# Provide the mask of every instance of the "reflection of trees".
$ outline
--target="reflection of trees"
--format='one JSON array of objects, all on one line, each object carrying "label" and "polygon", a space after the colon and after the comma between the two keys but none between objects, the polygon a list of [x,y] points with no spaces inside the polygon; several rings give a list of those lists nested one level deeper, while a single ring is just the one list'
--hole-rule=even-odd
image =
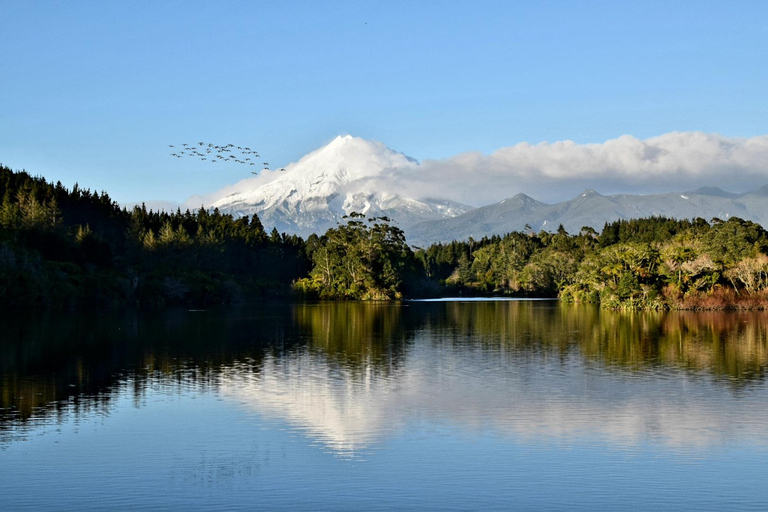
[{"label": "reflection of trees", "polygon": [[412,329],[408,328],[408,320],[401,313],[404,308],[401,304],[388,302],[327,302],[314,304],[297,304],[293,310],[296,323],[307,329],[311,348],[320,350],[328,356],[352,369],[381,371],[387,373],[398,364],[404,353],[405,347],[412,335]]},{"label": "reflection of trees", "polygon": [[611,367],[642,370],[662,366],[671,366],[706,372],[739,383],[763,378],[768,361],[768,312],[620,312],[601,310],[596,307],[549,303],[511,302],[438,303],[431,306],[430,329],[442,333],[444,338],[456,340],[456,332],[471,339],[473,344],[507,351],[514,350],[518,356],[529,356],[541,352],[563,356],[576,349],[584,357],[599,361]]},{"label": "reflection of trees", "polygon": [[265,360],[280,365],[288,354],[308,353],[343,369],[343,376],[356,382],[373,375],[396,379],[417,337],[439,349],[449,343],[465,358],[477,353],[490,360],[497,357],[536,361],[550,357],[591,361],[614,370],[655,372],[669,367],[710,374],[741,386],[764,379],[768,358],[768,313],[703,312],[613,312],[587,306],[563,305],[555,302],[387,303],[334,302],[314,304],[277,304],[209,312],[172,311],[148,313],[81,314],[17,314],[0,319],[4,327],[0,343],[0,431],[35,417],[108,411],[115,396],[130,390],[139,402],[148,386],[162,385],[169,390],[218,389],[223,372],[254,376],[262,372]]},{"label": "reflection of trees", "polygon": [[665,336],[662,340],[660,349],[662,361],[675,361],[683,365],[697,369],[707,369],[718,375],[725,376],[735,381],[762,379],[768,362],[768,316],[763,312],[755,312],[720,314],[713,312],[698,313],[682,312],[675,314],[668,314],[664,323]]},{"label": "reflection of trees", "polygon": [[236,362],[240,368],[257,371],[266,352],[280,354],[299,338],[292,333],[288,305],[261,306],[258,310],[235,309],[224,311],[192,312],[181,310],[148,313],[128,312],[108,314],[79,314],[41,313],[19,314],[0,319],[5,328],[0,347],[0,426],[47,414],[77,414],[106,409],[119,390],[129,382],[136,401],[140,400],[149,385],[160,382],[165,386],[208,388],[216,386],[222,369]]},{"label": "reflection of trees", "polygon": [[673,366],[711,373],[738,383],[745,383],[754,379],[762,379],[765,368],[768,363],[768,331],[765,324],[768,315],[761,312],[740,313],[726,312],[611,313],[600,311],[594,325],[584,326],[591,335],[580,339],[580,349],[586,357],[597,358],[611,365],[630,368],[647,368],[653,366]]},{"label": "reflection of trees", "polygon": [[400,363],[411,331],[401,316],[401,305],[394,303],[329,303],[315,304],[274,304],[248,308],[201,312],[182,310],[142,313],[85,314],[37,313],[19,314],[1,319],[5,328],[0,347],[0,429],[34,417],[88,414],[94,411],[107,411],[113,398],[128,388],[138,404],[148,387],[159,383],[167,388],[190,389],[212,389],[218,386],[222,372],[231,368],[243,373],[259,373],[266,357],[280,359],[299,345],[318,351],[348,368],[353,377],[369,370],[387,375]]}]

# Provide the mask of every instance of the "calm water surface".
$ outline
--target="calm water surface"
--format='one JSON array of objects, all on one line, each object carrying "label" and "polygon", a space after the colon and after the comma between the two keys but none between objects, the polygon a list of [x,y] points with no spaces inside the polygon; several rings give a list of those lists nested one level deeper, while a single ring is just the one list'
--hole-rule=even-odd
[{"label": "calm water surface", "polygon": [[370,509],[669,510],[767,510],[768,469],[768,315],[761,313],[615,313],[545,301],[449,302],[273,304],[226,310],[74,314],[29,314],[0,317],[0,510],[203,509],[207,510],[260,509],[366,510]]}]

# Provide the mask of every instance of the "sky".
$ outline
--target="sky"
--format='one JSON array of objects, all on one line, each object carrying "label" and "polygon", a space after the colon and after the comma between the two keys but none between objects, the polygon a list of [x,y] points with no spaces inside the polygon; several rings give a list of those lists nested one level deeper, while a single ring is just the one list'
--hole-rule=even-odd
[{"label": "sky", "polygon": [[[278,2],[260,1],[155,2],[19,1],[0,0],[3,40],[0,53],[0,163],[65,184],[106,191],[121,203],[157,199],[181,202],[192,195],[206,194],[248,177],[252,168],[171,158],[167,146],[200,141],[247,146],[258,150],[272,168],[283,167],[344,133],[376,140],[423,162],[463,162],[467,171],[522,147],[576,148],[557,157],[562,162],[616,140],[654,141],[681,132],[680,143],[702,137],[751,148],[748,158],[710,168],[703,177],[733,187],[768,184],[768,165],[761,164],[768,130],[768,1],[525,2],[345,1]],[[603,192],[642,192],[646,180],[610,178],[611,168],[581,179],[585,166],[566,166],[569,176],[543,171],[553,158],[528,152],[527,168],[549,199],[573,197],[587,184]],[[467,204],[493,198],[494,183],[505,170],[470,175],[480,191]],[[444,176],[462,181],[458,170]]]}]

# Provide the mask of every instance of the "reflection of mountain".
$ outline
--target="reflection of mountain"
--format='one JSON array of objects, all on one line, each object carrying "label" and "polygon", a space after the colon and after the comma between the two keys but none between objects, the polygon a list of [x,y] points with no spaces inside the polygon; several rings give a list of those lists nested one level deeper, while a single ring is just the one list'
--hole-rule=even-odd
[{"label": "reflection of mountain", "polygon": [[752,442],[768,444],[768,403],[760,396],[734,396],[730,389],[693,373],[671,372],[668,367],[632,372],[612,372],[592,366],[577,354],[534,354],[517,351],[503,344],[484,347],[465,332],[444,336],[433,332],[420,334],[407,349],[404,366],[388,376],[372,370],[357,372],[308,347],[278,359],[266,359],[258,375],[233,373],[221,380],[221,395],[262,416],[283,421],[335,452],[345,454],[374,446],[379,440],[402,430],[415,429],[422,422],[444,424],[461,429],[486,429],[536,442],[543,436],[575,442],[606,441],[624,446],[634,446],[649,440],[683,449],[727,443],[748,437]]},{"label": "reflection of mountain", "polygon": [[285,421],[332,449],[345,453],[374,445],[379,438],[422,422],[451,424],[461,428],[493,429],[516,436],[603,437],[625,445],[651,439],[684,446],[718,443],[748,437],[765,442],[768,411],[765,370],[768,366],[768,313],[618,313],[545,302],[261,304],[251,309],[199,312],[177,311],[146,314],[13,316],[2,319],[5,327],[0,346],[0,433],[36,419],[71,413],[82,418],[113,407],[115,396],[132,392],[138,404],[145,388],[160,386],[181,396],[193,389],[219,394],[261,414]]},{"label": "reflection of mountain", "polygon": [[373,372],[357,373],[353,368],[331,363],[323,356],[303,350],[280,359],[266,358],[258,375],[234,373],[221,380],[220,394],[227,399],[243,403],[268,417],[284,420],[337,453],[349,453],[369,446],[382,436],[401,428],[403,418],[390,416],[389,412],[404,405],[413,383],[399,373],[389,376],[377,375]]}]

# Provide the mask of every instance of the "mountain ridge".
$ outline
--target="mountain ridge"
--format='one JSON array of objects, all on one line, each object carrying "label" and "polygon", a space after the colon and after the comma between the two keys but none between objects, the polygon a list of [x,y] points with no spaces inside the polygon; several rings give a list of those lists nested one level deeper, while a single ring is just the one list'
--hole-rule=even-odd
[{"label": "mountain ridge", "polygon": [[408,242],[419,246],[495,235],[502,235],[512,231],[521,231],[527,226],[536,231],[544,230],[553,231],[561,224],[569,233],[576,233],[586,226],[599,230],[608,222],[624,219],[658,216],[677,218],[692,218],[701,217],[709,220],[716,217],[725,220],[732,217],[738,217],[765,225],[768,220],[768,184],[758,189],[740,194],[728,193],[716,187],[702,187],[693,192],[680,193],[674,192],[641,195],[627,194],[602,195],[590,189],[570,200],[549,204],[536,201],[536,207],[532,209],[515,201],[521,194],[449,219],[422,222],[409,227],[406,231]]}]

